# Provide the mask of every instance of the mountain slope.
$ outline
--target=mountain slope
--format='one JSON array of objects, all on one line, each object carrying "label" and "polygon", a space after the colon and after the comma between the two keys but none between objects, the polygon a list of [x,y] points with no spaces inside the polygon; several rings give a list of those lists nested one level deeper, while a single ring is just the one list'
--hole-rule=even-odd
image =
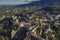
[{"label": "mountain slope", "polygon": [[51,4],[56,3],[54,2],[60,3],[60,0],[43,0],[39,1],[35,1],[28,4],[23,4],[17,5],[17,7],[21,7],[30,6],[42,6]]}]

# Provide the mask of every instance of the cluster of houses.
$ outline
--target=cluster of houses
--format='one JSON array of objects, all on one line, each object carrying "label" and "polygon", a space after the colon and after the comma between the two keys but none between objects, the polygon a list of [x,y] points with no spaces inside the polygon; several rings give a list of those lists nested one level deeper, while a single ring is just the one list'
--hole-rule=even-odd
[{"label": "cluster of houses", "polygon": [[[60,15],[54,16],[56,15],[49,15],[47,12],[47,16],[42,18],[43,19],[35,18],[40,21],[47,22],[52,20],[53,21],[57,24],[60,24]],[[18,16],[15,16],[13,15],[10,17],[14,19],[12,20],[16,20],[14,21],[18,24],[22,23],[23,24],[27,24],[32,25],[30,23],[32,22],[28,20],[29,21],[21,21],[20,18],[22,17]],[[1,20],[5,18],[9,18],[9,16],[8,16],[2,15],[4,16],[0,16],[0,20]],[[30,19],[35,15],[29,17],[28,15],[29,20]],[[46,24],[45,22],[44,25]],[[23,18],[23,20],[24,20],[24,19]],[[19,23],[19,22],[20,22],[21,23]]]},{"label": "cluster of houses", "polygon": [[[23,19],[23,20],[21,20],[21,16],[15,16],[15,15],[13,15],[11,17],[13,19],[13,23],[15,25],[18,24],[19,27],[23,27],[26,26],[26,27],[29,27],[29,30],[32,30],[32,32],[35,35],[38,33],[36,32],[36,28],[39,28],[37,26],[39,26],[40,25],[43,28],[43,26],[49,25],[49,22],[54,21],[55,22],[55,24],[57,24],[60,25],[60,15],[55,16],[55,15],[50,15],[47,13],[47,16],[46,17],[44,17],[42,19],[39,19],[39,17],[36,17],[36,20],[34,19],[34,15],[33,16],[28,16],[29,19],[28,20],[25,20]],[[8,16],[3,15],[3,16],[0,16],[0,20],[3,20],[4,18],[11,18]],[[13,29],[11,34],[12,34],[12,37],[14,36],[15,33],[18,32],[16,30],[14,31]],[[46,31],[46,33],[50,31],[52,32],[52,30],[50,29],[50,27],[48,28],[48,31]],[[40,32],[40,36],[42,34],[42,28]],[[30,19],[32,18],[33,20],[31,21],[31,20],[29,20]],[[36,22],[37,24],[35,24]],[[34,30],[32,30],[33,28]],[[18,30],[20,30],[18,29]],[[35,21],[34,20],[35,20]],[[53,35],[54,36],[54,35]]]}]

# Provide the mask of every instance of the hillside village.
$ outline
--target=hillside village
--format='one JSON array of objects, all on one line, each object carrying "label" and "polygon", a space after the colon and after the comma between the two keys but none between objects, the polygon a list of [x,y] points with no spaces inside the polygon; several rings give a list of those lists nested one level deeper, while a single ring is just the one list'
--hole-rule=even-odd
[{"label": "hillside village", "polygon": [[[2,39],[3,40],[5,39],[5,40],[16,40],[14,39],[15,35],[17,35],[19,32],[17,33],[17,31],[19,31],[21,27],[22,28],[22,27],[26,27],[29,30],[29,32],[28,31],[26,37],[24,38],[24,40],[60,40],[60,9],[59,10],[60,6],[55,8],[55,9],[54,8],[52,9],[52,7],[49,7],[49,6],[46,8],[46,6],[43,7],[42,6],[23,7],[23,8],[14,7],[13,5],[12,7],[3,7],[3,8],[0,8],[0,34],[1,34],[0,38],[2,38],[0,40]],[[7,33],[8,35],[6,36],[5,33]],[[2,35],[2,32],[4,35]],[[31,37],[31,35],[33,36]],[[55,6],[52,6],[55,7]],[[5,27],[7,27],[5,28]],[[4,32],[6,32],[4,33]],[[34,37],[32,38],[32,37]],[[16,38],[18,40],[18,39]],[[17,33],[17,34],[16,34]],[[14,34],[15,34],[15,35]],[[11,37],[10,36],[11,36]],[[13,39],[12,38],[13,38]],[[34,38],[34,39],[33,39]]]}]

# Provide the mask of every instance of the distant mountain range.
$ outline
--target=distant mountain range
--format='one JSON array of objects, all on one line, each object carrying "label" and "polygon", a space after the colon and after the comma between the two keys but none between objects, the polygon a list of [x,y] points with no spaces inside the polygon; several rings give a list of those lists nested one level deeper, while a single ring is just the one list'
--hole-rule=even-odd
[{"label": "distant mountain range", "polygon": [[58,2],[59,4],[60,0],[42,0],[40,1],[36,1],[29,4],[30,5],[41,5],[52,4],[55,2]]},{"label": "distant mountain range", "polygon": [[[60,3],[60,0],[43,0],[39,1],[35,1],[28,4],[24,4],[16,5],[15,6],[19,7],[30,6],[38,6],[43,5],[41,6],[46,5],[53,4],[55,2]],[[2,6],[10,6],[5,4],[5,5],[0,4],[0,8]]]}]

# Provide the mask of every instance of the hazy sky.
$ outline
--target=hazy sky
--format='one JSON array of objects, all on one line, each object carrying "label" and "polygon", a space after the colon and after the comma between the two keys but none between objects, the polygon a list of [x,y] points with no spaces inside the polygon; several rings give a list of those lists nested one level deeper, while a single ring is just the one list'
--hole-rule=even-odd
[{"label": "hazy sky", "polygon": [[38,0],[0,0],[0,4],[22,4],[29,3],[35,1],[40,1]]}]

